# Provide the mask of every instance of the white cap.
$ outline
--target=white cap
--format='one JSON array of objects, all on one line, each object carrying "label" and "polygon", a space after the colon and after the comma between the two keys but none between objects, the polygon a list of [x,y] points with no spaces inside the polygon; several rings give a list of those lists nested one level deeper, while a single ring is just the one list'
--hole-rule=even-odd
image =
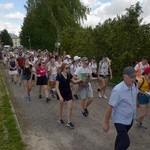
[{"label": "white cap", "polygon": [[81,58],[82,57],[76,56],[74,56],[74,61],[80,60]]},{"label": "white cap", "polygon": [[70,59],[72,57],[70,55],[66,55],[66,57]]}]

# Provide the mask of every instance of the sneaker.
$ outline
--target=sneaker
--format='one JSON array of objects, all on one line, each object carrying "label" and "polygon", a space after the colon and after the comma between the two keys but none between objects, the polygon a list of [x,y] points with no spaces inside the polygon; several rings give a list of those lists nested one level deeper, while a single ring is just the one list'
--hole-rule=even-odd
[{"label": "sneaker", "polygon": [[101,92],[99,91],[98,93],[98,97],[101,98],[102,96]]},{"label": "sneaker", "polygon": [[105,99],[109,98],[105,95],[101,96]]},{"label": "sneaker", "polygon": [[51,99],[50,98],[46,98],[46,102],[49,102]]},{"label": "sneaker", "polygon": [[19,82],[19,88],[21,86],[21,82]]},{"label": "sneaker", "polygon": [[71,123],[68,123],[65,125],[72,129],[74,128],[74,125],[70,122]]},{"label": "sneaker", "polygon": [[31,101],[31,97],[29,96],[28,95],[28,100]]},{"label": "sneaker", "polygon": [[87,115],[89,114],[89,112],[87,108],[84,109],[84,110]]},{"label": "sneaker", "polygon": [[144,126],[142,122],[141,122],[136,119],[136,123],[138,128],[142,128],[146,129],[148,128]]},{"label": "sneaker", "polygon": [[75,99],[78,100],[79,99],[77,95],[74,95]]},{"label": "sneaker", "polygon": [[42,95],[39,95],[39,98],[42,99]]},{"label": "sneaker", "polygon": [[57,121],[59,122],[58,123],[62,125],[64,125],[64,121],[61,119]]},{"label": "sneaker", "polygon": [[86,112],[82,112],[81,114],[84,118],[88,117],[88,114]]}]

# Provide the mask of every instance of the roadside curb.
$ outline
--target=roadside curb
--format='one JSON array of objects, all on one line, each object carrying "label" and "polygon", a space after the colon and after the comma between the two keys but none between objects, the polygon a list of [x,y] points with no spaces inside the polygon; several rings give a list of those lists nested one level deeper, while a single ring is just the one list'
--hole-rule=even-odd
[{"label": "roadside curb", "polygon": [[[5,84],[5,87],[7,94],[9,97],[9,101],[11,108],[11,110],[15,119],[17,127],[18,131],[19,130],[21,137],[21,138],[24,142],[23,135],[19,122],[18,121],[18,120],[14,107],[11,100],[10,99],[10,94],[8,89],[6,85],[6,83],[3,77],[2,77],[0,78],[2,79],[4,86]],[[2,76],[5,74],[1,73],[2,75]]]}]

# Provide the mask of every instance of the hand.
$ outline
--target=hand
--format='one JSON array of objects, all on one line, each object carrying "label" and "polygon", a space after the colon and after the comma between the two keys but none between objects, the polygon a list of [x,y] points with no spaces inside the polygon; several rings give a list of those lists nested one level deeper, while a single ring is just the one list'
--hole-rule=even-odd
[{"label": "hand", "polygon": [[85,83],[87,82],[87,79],[83,79],[82,82]]},{"label": "hand", "polygon": [[109,130],[109,123],[105,123],[103,127],[103,131],[106,132],[110,131]]},{"label": "hand", "polygon": [[41,77],[41,75],[37,75],[37,77]]},{"label": "hand", "polygon": [[59,100],[62,102],[65,100],[61,97],[59,97]]},{"label": "hand", "polygon": [[112,76],[110,76],[110,79],[112,79]]}]

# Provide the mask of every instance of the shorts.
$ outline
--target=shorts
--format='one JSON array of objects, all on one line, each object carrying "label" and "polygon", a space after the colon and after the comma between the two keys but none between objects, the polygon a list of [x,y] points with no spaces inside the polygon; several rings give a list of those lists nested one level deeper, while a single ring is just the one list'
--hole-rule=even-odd
[{"label": "shorts", "polygon": [[109,77],[109,75],[101,75],[100,73],[100,77],[102,77],[104,79],[108,79]]},{"label": "shorts", "polygon": [[92,73],[92,77],[98,77],[98,74],[96,73]]},{"label": "shorts", "polygon": [[21,68],[18,68],[18,73],[20,77],[21,74]]},{"label": "shorts", "polygon": [[146,95],[142,93],[139,93],[138,96],[138,104],[142,104],[140,105],[144,104],[148,104],[149,102],[149,100],[150,98]]},{"label": "shorts", "polygon": [[[72,92],[67,92],[65,93],[61,93],[61,95],[64,100],[64,102],[67,101],[73,100]],[[57,96],[58,101],[59,99],[58,94]]]},{"label": "shorts", "polygon": [[85,86],[79,85],[79,94],[81,99],[92,98],[93,98],[93,90],[91,86],[92,85]]},{"label": "shorts", "polygon": [[47,85],[48,81],[46,76],[40,76],[42,77],[37,77],[36,85]]},{"label": "shorts", "polygon": [[30,80],[31,78],[31,76],[23,75],[22,78],[22,80]]},{"label": "shorts", "polygon": [[56,81],[56,78],[57,74],[51,74],[49,77],[49,81]]},{"label": "shorts", "polygon": [[12,70],[14,71],[9,70],[9,74],[12,75],[17,75],[18,73],[18,71],[16,70]]}]

